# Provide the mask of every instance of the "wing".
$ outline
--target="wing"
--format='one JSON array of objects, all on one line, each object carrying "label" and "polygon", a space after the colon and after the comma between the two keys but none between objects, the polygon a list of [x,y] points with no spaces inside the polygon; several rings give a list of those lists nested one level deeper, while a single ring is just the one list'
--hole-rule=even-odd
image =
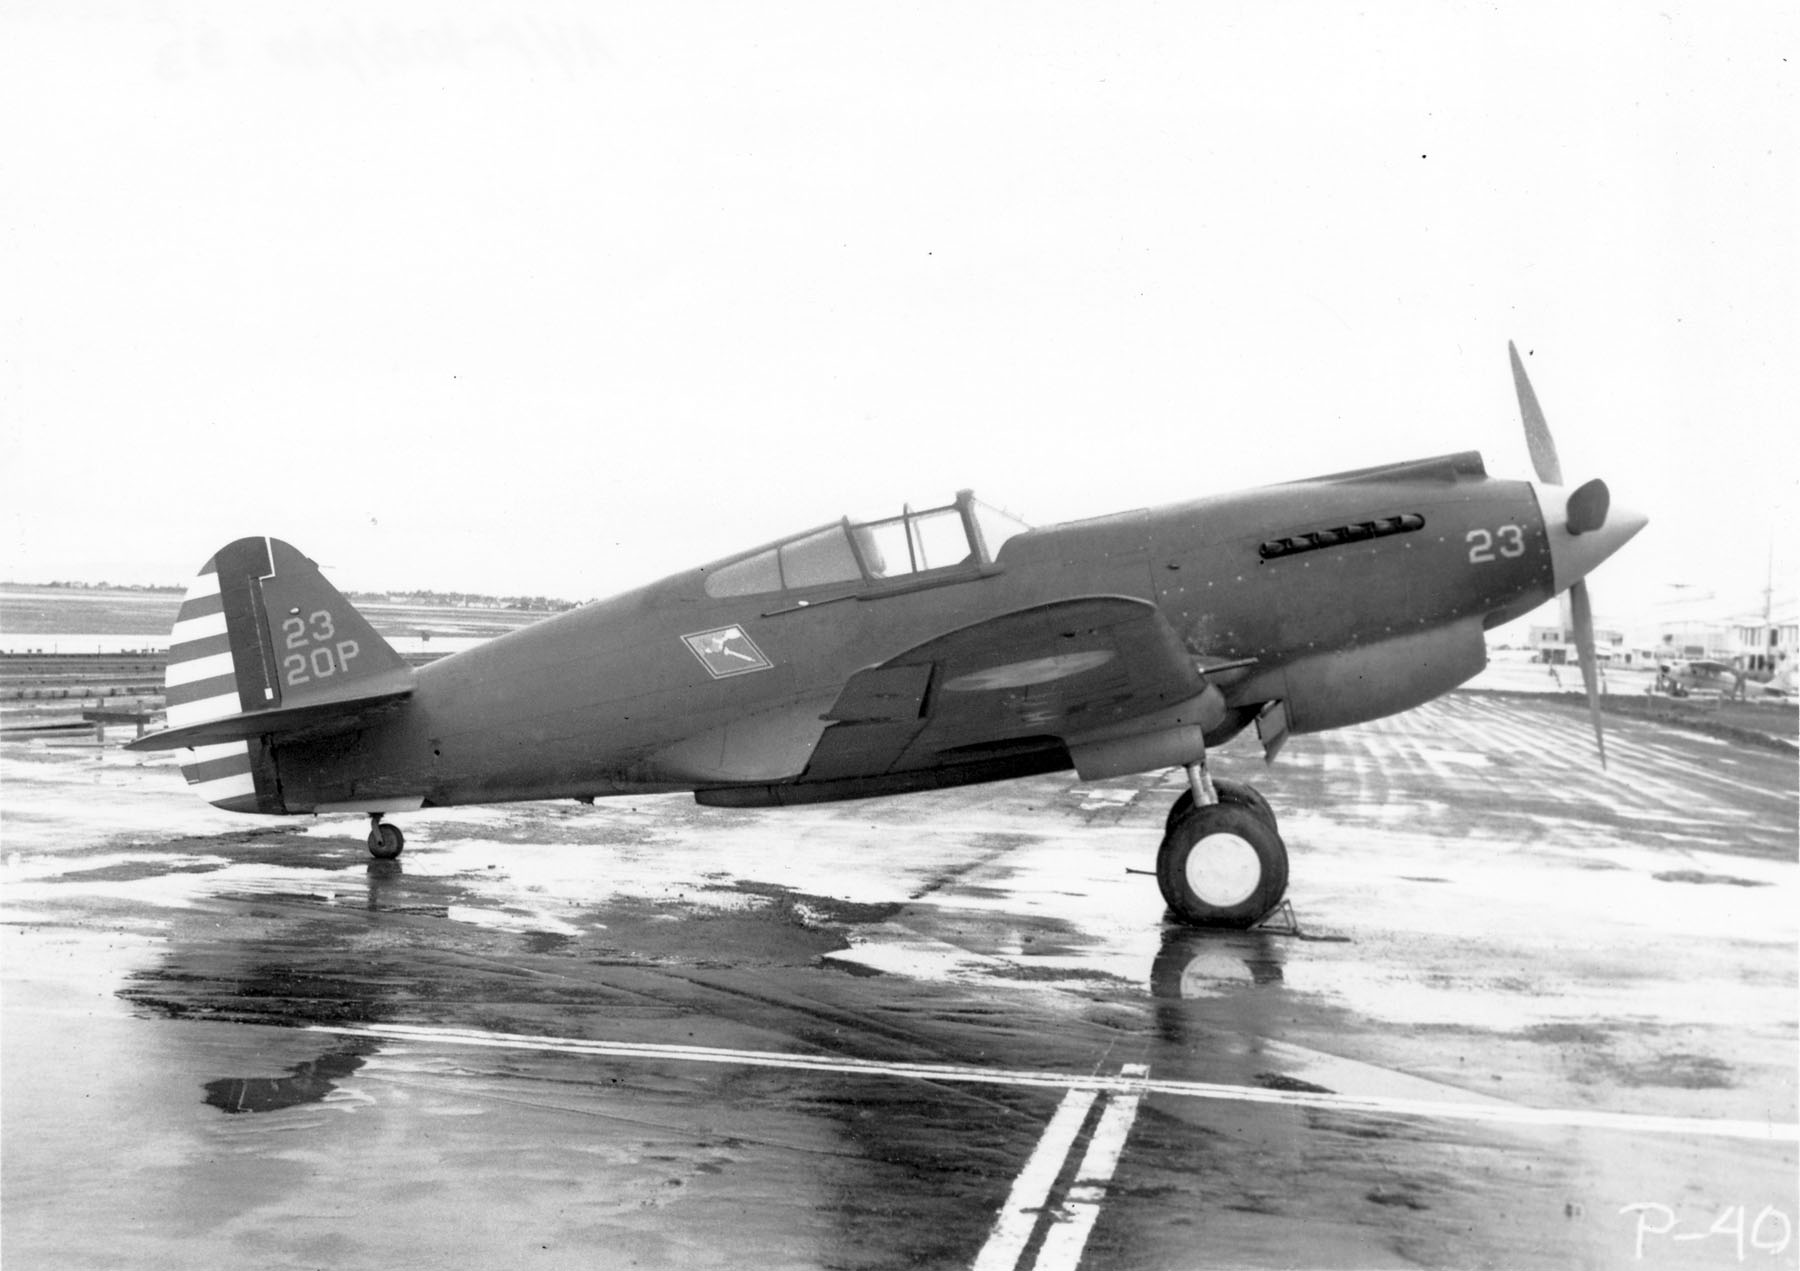
[{"label": "wing", "polygon": [[[1224,711],[1217,689],[1210,689],[1180,639],[1152,603],[1129,597],[1099,596],[1046,604],[988,620],[941,636],[850,678],[826,717],[829,721],[799,782],[833,782],[964,764],[1037,750],[1066,748],[1085,777],[1117,765],[1104,757],[1126,740],[1200,726],[1204,714],[1214,724]],[[1191,746],[1195,735],[1185,732],[1181,744]]]}]

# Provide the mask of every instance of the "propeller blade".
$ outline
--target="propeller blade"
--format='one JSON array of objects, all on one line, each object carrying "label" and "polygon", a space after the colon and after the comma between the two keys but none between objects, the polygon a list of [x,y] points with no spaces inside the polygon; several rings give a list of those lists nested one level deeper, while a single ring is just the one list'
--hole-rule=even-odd
[{"label": "propeller blade", "polygon": [[1568,590],[1574,635],[1602,767],[1606,767],[1603,726],[1599,692],[1596,646],[1591,607],[1585,580],[1574,583]]},{"label": "propeller blade", "polygon": [[1566,504],[1566,521],[1568,532],[1574,536],[1591,532],[1604,527],[1610,506],[1610,492],[1602,480],[1595,478],[1585,483],[1570,494]]},{"label": "propeller blade", "polygon": [[1509,355],[1529,451],[1538,479],[1550,485],[1562,485],[1562,476],[1559,458],[1545,418],[1515,345],[1509,340]]}]

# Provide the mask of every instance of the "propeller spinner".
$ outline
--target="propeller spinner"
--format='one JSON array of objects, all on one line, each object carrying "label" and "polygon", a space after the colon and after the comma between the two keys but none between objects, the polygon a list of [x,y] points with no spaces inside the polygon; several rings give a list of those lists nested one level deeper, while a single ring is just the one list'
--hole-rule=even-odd
[{"label": "propeller spinner", "polygon": [[1584,577],[1646,525],[1648,518],[1627,508],[1613,508],[1605,482],[1594,478],[1571,491],[1563,488],[1561,465],[1547,422],[1515,345],[1509,342],[1509,355],[1528,447],[1539,483],[1538,494],[1550,541],[1555,590],[1569,592],[1571,623],[1602,766],[1606,764],[1592,608]]}]

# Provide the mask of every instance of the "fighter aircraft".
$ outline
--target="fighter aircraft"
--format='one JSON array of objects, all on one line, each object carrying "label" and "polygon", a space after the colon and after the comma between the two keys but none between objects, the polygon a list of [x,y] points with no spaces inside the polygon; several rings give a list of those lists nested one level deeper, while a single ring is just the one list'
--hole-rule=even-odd
[{"label": "fighter aircraft", "polygon": [[1451,454],[1033,529],[962,492],[949,504],[874,521],[840,519],[545,621],[412,669],[298,550],[270,537],[239,538],[208,560],[184,600],[171,636],[166,727],[133,748],[182,749],[185,778],[216,807],[258,814],[366,813],[375,857],[397,857],[405,841],[391,815],[449,805],[689,791],[701,805],[747,808],[886,795],[1071,769],[1086,781],[1181,766],[1189,784],[1170,811],[1155,863],[1163,898],[1181,923],[1250,927],[1283,900],[1289,863],[1273,810],[1253,787],[1211,776],[1207,753],[1254,723],[1269,761],[1289,738],[1403,712],[1454,688],[1486,665],[1484,633],[1567,590],[1603,763],[1591,613],[1583,578],[1646,524],[1594,479],[1570,490],[1516,348],[1512,369],[1538,481],[1490,478],[1478,452]]}]

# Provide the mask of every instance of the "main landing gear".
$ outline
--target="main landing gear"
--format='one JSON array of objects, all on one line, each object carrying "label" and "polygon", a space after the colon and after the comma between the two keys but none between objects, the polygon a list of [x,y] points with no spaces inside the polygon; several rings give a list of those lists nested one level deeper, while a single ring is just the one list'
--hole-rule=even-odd
[{"label": "main landing gear", "polygon": [[404,847],[404,836],[398,826],[383,822],[383,813],[370,813],[371,826],[368,842],[368,849],[372,857],[381,860],[392,860],[399,857]]},{"label": "main landing gear", "polygon": [[1157,860],[1157,882],[1170,909],[1181,922],[1200,927],[1249,928],[1266,917],[1283,901],[1288,880],[1287,852],[1269,805],[1255,789],[1242,783],[1210,779],[1203,759],[1187,767],[1190,787],[1172,806]]}]

